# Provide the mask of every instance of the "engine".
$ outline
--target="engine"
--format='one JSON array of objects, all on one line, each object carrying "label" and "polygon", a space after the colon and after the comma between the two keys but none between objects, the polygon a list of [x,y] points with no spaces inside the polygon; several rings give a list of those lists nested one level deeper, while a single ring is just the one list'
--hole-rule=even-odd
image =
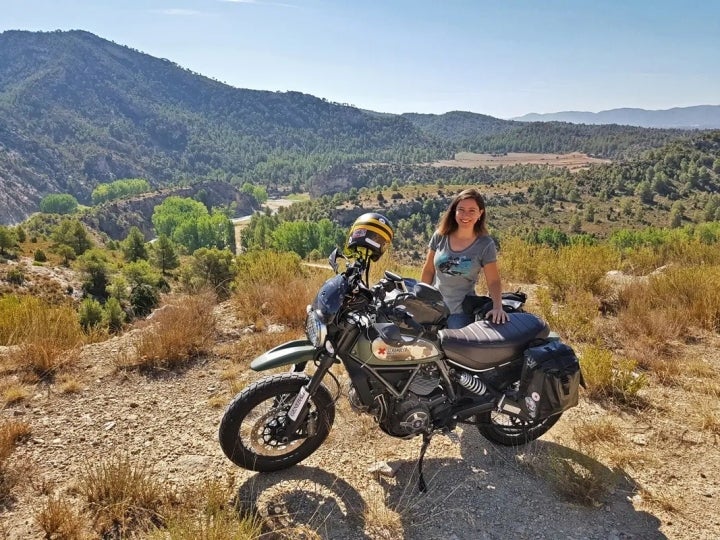
[{"label": "engine", "polygon": [[372,414],[383,431],[394,437],[405,438],[410,438],[431,430],[433,426],[431,403],[437,403],[439,397],[442,402],[445,394],[440,384],[440,378],[436,367],[429,365],[415,373],[408,386],[409,369],[388,377],[396,379],[394,384],[398,391],[402,391],[407,385],[407,391],[402,399],[397,399],[391,394],[377,380],[369,382],[376,400],[371,408],[362,404],[354,387],[351,383],[348,392],[349,402],[354,410],[359,413]]},{"label": "engine", "polygon": [[380,423],[381,428],[389,434],[396,437],[405,438],[410,438],[427,431],[431,428],[432,424],[431,412],[427,405],[416,396],[410,393],[405,399],[397,403],[384,421]]}]

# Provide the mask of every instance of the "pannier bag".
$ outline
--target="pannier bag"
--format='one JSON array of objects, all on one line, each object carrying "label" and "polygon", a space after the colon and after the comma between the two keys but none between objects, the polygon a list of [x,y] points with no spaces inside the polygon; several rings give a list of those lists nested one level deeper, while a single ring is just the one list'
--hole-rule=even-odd
[{"label": "pannier bag", "polygon": [[523,406],[526,414],[532,419],[542,419],[562,412],[578,404],[579,385],[585,386],[578,360],[572,348],[558,340],[551,341],[526,349],[523,354],[523,365],[519,389],[520,402]]}]

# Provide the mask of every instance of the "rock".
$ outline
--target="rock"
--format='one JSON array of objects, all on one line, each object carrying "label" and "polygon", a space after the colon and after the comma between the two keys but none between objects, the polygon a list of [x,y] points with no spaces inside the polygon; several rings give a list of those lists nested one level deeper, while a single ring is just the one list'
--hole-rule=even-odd
[{"label": "rock", "polygon": [[394,477],[398,469],[391,467],[388,463],[384,461],[380,461],[375,463],[368,468],[367,472],[372,473],[376,473],[383,476],[390,477]]}]

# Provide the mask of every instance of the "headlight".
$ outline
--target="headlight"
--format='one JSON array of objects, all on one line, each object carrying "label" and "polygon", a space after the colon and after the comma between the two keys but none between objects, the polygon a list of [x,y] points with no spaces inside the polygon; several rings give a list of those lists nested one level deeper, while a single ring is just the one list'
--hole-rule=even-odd
[{"label": "headlight", "polygon": [[308,310],[308,311],[305,323],[305,329],[307,337],[314,347],[320,347],[324,344],[327,334],[327,326],[322,321],[316,310]]}]

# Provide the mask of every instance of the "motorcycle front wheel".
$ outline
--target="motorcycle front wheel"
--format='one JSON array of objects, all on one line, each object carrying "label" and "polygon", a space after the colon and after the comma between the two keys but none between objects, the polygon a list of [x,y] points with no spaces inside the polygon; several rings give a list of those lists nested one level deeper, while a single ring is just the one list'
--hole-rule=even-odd
[{"label": "motorcycle front wheel", "polygon": [[562,413],[534,422],[528,422],[516,416],[502,412],[490,411],[476,416],[479,431],[486,438],[495,443],[506,446],[521,446],[540,437],[556,424]]},{"label": "motorcycle front wheel", "polygon": [[247,387],[236,396],[226,409],[219,428],[219,439],[223,452],[234,464],[247,469],[262,472],[276,471],[295,465],[309,456],[321,445],[328,435],[334,420],[335,410],[332,395],[326,387],[322,384],[308,402],[310,410],[297,432],[288,440],[284,433],[284,427],[290,421],[287,414],[301,388],[309,382],[309,376],[301,373],[285,373],[264,378]]}]

